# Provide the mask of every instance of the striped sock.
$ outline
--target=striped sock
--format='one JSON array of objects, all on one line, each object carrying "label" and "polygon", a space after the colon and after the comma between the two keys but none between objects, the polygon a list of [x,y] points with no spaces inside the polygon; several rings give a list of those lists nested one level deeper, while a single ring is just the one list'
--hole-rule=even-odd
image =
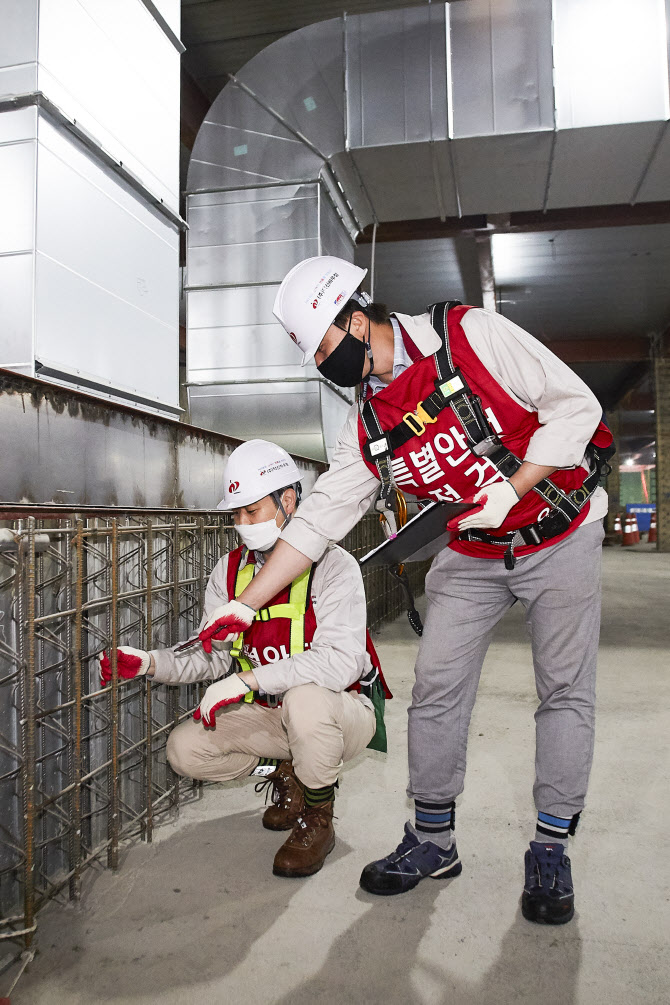
[{"label": "striped sock", "polygon": [[570,818],[563,818],[540,811],[537,819],[535,840],[541,843],[560,843],[567,847],[569,835],[575,833],[579,819],[579,813]]},{"label": "striped sock", "polygon": [[250,774],[260,776],[267,776],[273,773],[281,762],[281,759],[277,758],[269,758],[259,757],[257,765]]},{"label": "striped sock", "polygon": [[446,838],[451,844],[451,834],[455,827],[455,802],[429,802],[422,800],[415,800],[415,829],[420,837],[424,840],[432,836],[437,844],[443,847]]},{"label": "striped sock", "polygon": [[310,788],[304,785],[304,791],[305,805],[308,807],[314,807],[334,800],[335,796],[335,784],[321,788]]}]

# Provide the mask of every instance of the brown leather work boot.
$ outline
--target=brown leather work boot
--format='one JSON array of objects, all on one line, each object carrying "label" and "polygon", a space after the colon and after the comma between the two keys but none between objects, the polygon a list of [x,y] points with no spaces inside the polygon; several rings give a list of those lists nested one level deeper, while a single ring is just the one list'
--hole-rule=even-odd
[{"label": "brown leather work boot", "polygon": [[314,807],[305,807],[288,838],[275,855],[273,866],[273,874],[286,877],[305,877],[318,872],[322,867],[328,854],[332,851],[335,844],[335,835],[332,821],[333,815],[333,800]]},{"label": "brown leather work boot", "polygon": [[275,831],[288,830],[293,828],[302,811],[304,803],[304,796],[303,791],[294,774],[292,761],[286,759],[280,763],[272,774],[256,787],[258,792],[268,783],[272,784],[271,793],[272,804],[265,811],[262,821],[264,827]]}]

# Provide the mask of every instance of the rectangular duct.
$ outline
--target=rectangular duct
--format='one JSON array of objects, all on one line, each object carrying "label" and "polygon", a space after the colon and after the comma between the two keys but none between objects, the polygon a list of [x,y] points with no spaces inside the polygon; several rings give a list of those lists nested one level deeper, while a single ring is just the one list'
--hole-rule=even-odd
[{"label": "rectangular duct", "polygon": [[[120,0],[113,8],[90,0],[52,0],[48,3],[2,1],[3,33],[0,43],[0,174],[6,207],[0,239],[0,294],[5,322],[0,333],[0,365],[31,375],[39,373],[50,379],[177,417],[180,413],[178,378],[178,235],[179,51],[148,10],[136,0]],[[164,10],[174,19],[174,12],[169,1]]]},{"label": "rectangular duct", "polygon": [[194,193],[188,196],[188,266],[186,286],[188,331],[187,376],[191,422],[244,439],[267,436],[291,450],[323,461],[328,456],[352,398],[325,383],[312,363],[301,367],[302,355],[273,317],[272,309],[278,286],[288,271],[302,259],[326,253],[353,260],[353,242],[320,181],[291,185],[277,185],[231,191]]}]

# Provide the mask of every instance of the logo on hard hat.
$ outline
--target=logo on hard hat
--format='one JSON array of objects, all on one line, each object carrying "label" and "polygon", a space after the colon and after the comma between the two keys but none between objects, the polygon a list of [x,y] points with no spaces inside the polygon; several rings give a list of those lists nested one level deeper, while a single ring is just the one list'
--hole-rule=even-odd
[{"label": "logo on hard hat", "polygon": [[312,303],[312,308],[315,309],[318,307],[318,300],[314,300]]},{"label": "logo on hard hat", "polygon": [[238,481],[230,482],[228,489],[229,493],[233,494],[239,492],[240,485]]},{"label": "logo on hard hat", "polygon": [[337,297],[334,301],[334,305],[336,305],[340,303],[344,297],[346,292],[342,291]]},{"label": "logo on hard hat", "polygon": [[289,332],[289,336],[297,345],[297,337],[295,333],[293,332]]}]

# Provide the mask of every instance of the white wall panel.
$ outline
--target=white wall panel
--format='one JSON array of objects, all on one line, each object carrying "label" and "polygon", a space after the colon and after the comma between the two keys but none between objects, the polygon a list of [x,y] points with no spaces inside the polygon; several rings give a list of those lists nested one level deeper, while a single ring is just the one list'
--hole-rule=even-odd
[{"label": "white wall panel", "polygon": [[83,378],[110,384],[110,395],[117,387],[169,405],[178,405],[178,331],[137,310],[134,306],[38,252],[36,266],[35,320],[36,326],[36,358],[45,364],[73,375],[73,382],[77,384],[77,371]]},{"label": "white wall panel", "polygon": [[[81,170],[81,162],[89,159],[82,152],[63,138],[56,154],[48,144],[54,139],[50,132],[47,142],[40,142],[39,163],[39,208],[37,230],[37,249],[110,294],[124,300],[138,310],[176,328],[178,312],[178,264],[176,231],[165,221],[162,226],[163,235],[156,234],[156,222],[139,199],[129,206],[121,206],[115,197],[118,187],[101,166],[89,160],[86,166],[88,177]],[[146,225],[146,217],[150,217],[151,226]]]},{"label": "white wall panel", "polygon": [[668,67],[664,0],[562,0],[554,5],[554,49],[557,125],[559,129],[667,119],[668,115]]},{"label": "white wall panel", "polygon": [[148,187],[175,209],[178,205],[179,92],[179,53],[139,0],[116,0],[113,6],[104,0],[51,0],[41,5],[39,40],[39,88],[71,118],[75,118],[117,159],[141,178]]},{"label": "white wall panel", "polygon": [[0,302],[2,314],[2,322],[0,326],[0,366],[12,366],[16,364],[28,364],[32,370],[33,354],[32,350],[33,338],[33,253],[19,255],[0,256]]},{"label": "white wall panel", "polygon": [[2,219],[0,227],[0,255],[18,251],[32,250],[34,241],[35,173],[36,149],[37,145],[35,139],[0,145],[0,190],[3,194],[2,205]]}]

